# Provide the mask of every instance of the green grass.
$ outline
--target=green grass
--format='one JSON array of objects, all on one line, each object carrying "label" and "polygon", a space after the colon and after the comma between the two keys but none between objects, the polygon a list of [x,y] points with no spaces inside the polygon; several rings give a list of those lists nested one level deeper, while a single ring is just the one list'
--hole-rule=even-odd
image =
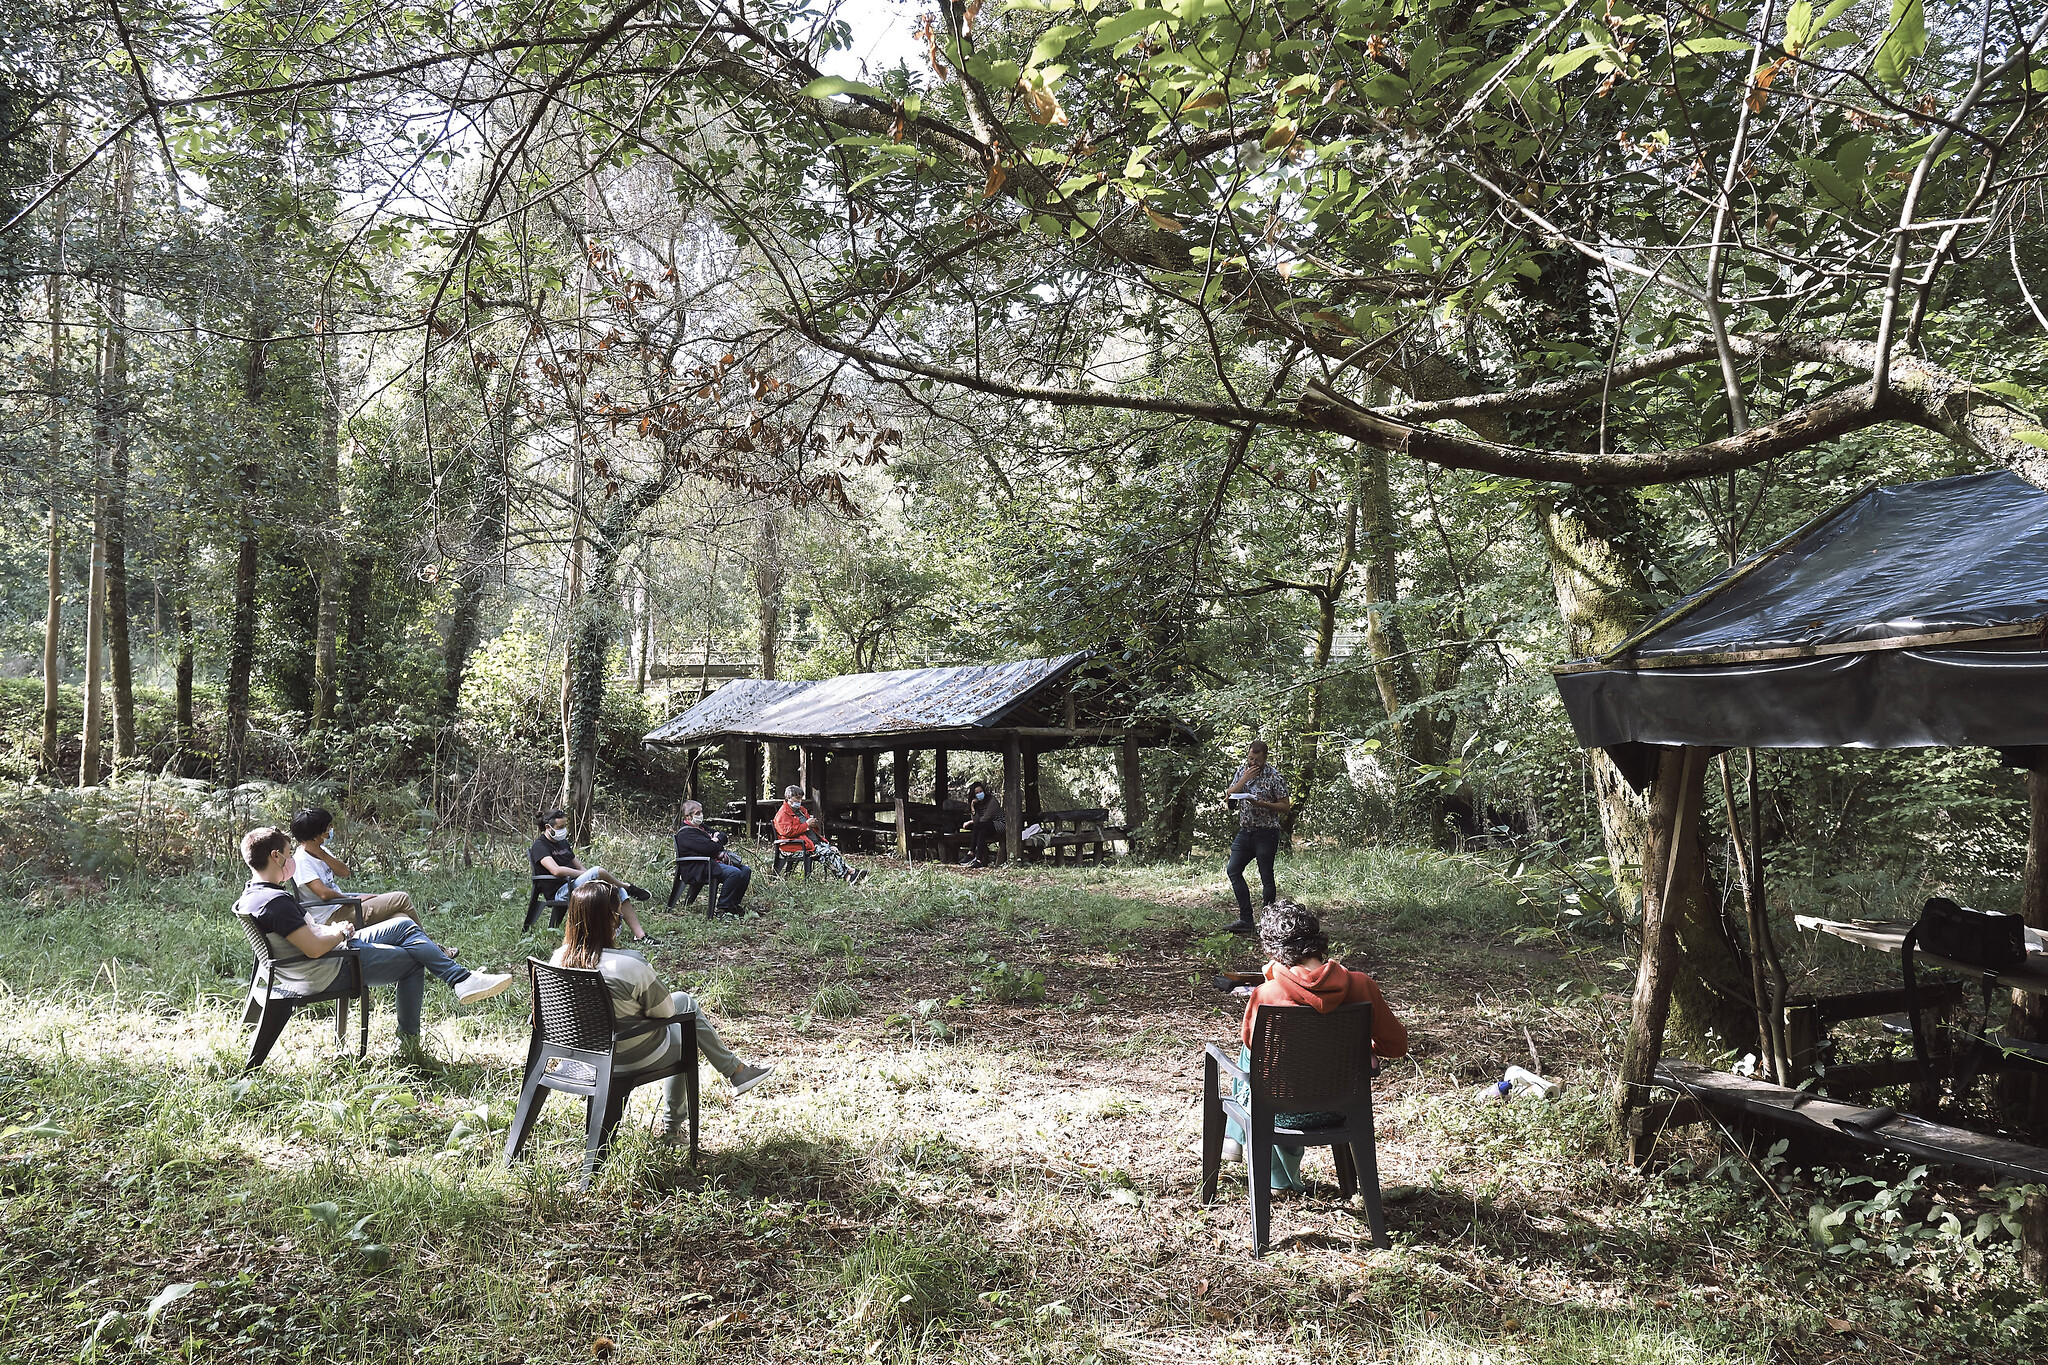
[{"label": "green grass", "polygon": [[[1381,1085],[1381,1155],[1396,1248],[1372,1250],[1357,1211],[1336,1204],[1326,1155],[1307,1158],[1321,1195],[1277,1206],[1273,1253],[1248,1257],[1242,1169],[1226,1171],[1222,1203],[1196,1201],[1199,1044],[1234,1036],[1238,1008],[1205,984],[1214,968],[1255,966],[1255,947],[1217,932],[1232,912],[1217,860],[1053,872],[888,867],[857,889],[815,878],[756,887],[756,920],[649,914],[663,981],[696,992],[742,1056],[777,1063],[776,1080],[740,1099],[707,1076],[701,1170],[650,1140],[658,1097],[637,1094],[608,1165],[591,1191],[574,1191],[583,1115],[560,1096],[544,1111],[528,1162],[501,1164],[528,1029],[524,988],[464,1011],[437,985],[428,992],[428,1043],[447,1069],[418,1075],[395,1060],[388,994],[377,1011],[368,1062],[335,1056],[319,1019],[295,1021],[261,1073],[240,1077],[245,950],[225,911],[239,880],[222,872],[121,879],[0,906],[0,1360],[584,1361],[608,1337],[616,1360],[1263,1362],[1756,1362],[1847,1359],[2044,1361],[2038,1299],[2017,1279],[2007,1238],[1826,1254],[1806,1231],[1809,1204],[1847,1197],[1826,1181],[1731,1161],[1696,1129],[1673,1166],[1645,1177],[1613,1159],[1604,1105],[1628,983],[1625,946],[1612,940],[1517,942],[1550,916],[1479,859],[1375,849],[1282,859],[1282,888],[1323,911],[1347,959],[1376,973],[1416,1040]],[[553,948],[546,933],[520,938],[524,860],[509,842],[462,869],[455,844],[384,831],[362,884],[412,889],[426,929],[476,965],[509,966]],[[1569,1086],[1558,1102],[1481,1106],[1472,1089],[1534,1046]],[[659,831],[607,838],[597,856],[630,877],[660,866]],[[1984,1205],[1973,1184],[1942,1187],[1946,1208]]]}]

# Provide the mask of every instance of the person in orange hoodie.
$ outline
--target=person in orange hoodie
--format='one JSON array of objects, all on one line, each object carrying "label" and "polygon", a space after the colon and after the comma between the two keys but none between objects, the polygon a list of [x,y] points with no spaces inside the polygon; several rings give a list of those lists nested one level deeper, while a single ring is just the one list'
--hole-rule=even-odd
[{"label": "person in orange hoodie", "polygon": [[[1260,1008],[1307,1007],[1326,1013],[1346,1004],[1368,1003],[1373,1006],[1371,1050],[1376,1058],[1394,1059],[1407,1055],[1408,1030],[1391,1011],[1373,977],[1328,959],[1329,944],[1316,916],[1290,900],[1281,899],[1268,906],[1259,924],[1260,941],[1270,960],[1265,969],[1265,980],[1251,992],[1241,1027],[1241,1066],[1250,1066],[1249,1045]],[[1296,1191],[1306,1189],[1298,1174],[1303,1147],[1275,1145],[1271,1176],[1272,1189]],[[1336,1114],[1282,1114],[1275,1118],[1284,1127],[1313,1128],[1341,1121]],[[1233,1119],[1227,1127],[1223,1154],[1226,1160],[1241,1159],[1245,1134]],[[1239,1091],[1239,1103],[1249,1103],[1249,1092]]]}]

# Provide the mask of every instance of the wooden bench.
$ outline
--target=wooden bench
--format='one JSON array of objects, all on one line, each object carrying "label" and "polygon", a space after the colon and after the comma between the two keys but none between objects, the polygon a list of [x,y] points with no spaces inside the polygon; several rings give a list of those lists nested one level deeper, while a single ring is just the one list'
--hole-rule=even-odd
[{"label": "wooden bench", "polygon": [[1079,808],[1068,810],[1041,812],[1036,822],[1044,827],[1043,839],[1036,846],[1026,845],[1025,860],[1046,862],[1058,866],[1070,861],[1076,865],[1087,863],[1098,865],[1116,856],[1115,840],[1128,835],[1126,831],[1107,825],[1107,808]]},{"label": "wooden bench", "polygon": [[1770,1125],[1789,1134],[1841,1148],[1890,1151],[1918,1160],[1968,1168],[2027,1183],[2048,1182],[2048,1150],[1927,1120],[1893,1110],[1846,1103],[1681,1060],[1667,1059],[1657,1068],[1655,1083],[1681,1097],[1637,1112],[1630,1119],[1631,1148],[1645,1154],[1660,1130],[1706,1120],[1713,1111]]}]

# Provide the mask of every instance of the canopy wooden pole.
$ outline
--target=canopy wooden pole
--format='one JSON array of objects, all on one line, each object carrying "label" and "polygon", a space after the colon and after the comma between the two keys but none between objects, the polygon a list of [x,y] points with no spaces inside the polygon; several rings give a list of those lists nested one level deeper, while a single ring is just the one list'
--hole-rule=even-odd
[{"label": "canopy wooden pole", "polygon": [[1139,852],[1140,831],[1147,817],[1143,772],[1142,753],[1135,738],[1127,736],[1121,746],[1122,789],[1124,801],[1124,820],[1129,832],[1129,845],[1132,853]]},{"label": "canopy wooden pole", "polygon": [[1004,836],[1005,859],[1014,866],[1022,860],[1023,800],[1023,756],[1020,738],[1013,733],[1008,737],[1005,751],[1003,780]]},{"label": "canopy wooden pole", "polygon": [[933,804],[942,810],[949,796],[948,750],[941,748],[934,751]]},{"label": "canopy wooden pole", "polygon": [[745,833],[749,840],[756,838],[758,825],[756,804],[761,795],[764,770],[768,767],[766,745],[749,743],[744,746],[744,761],[745,773],[743,786]]},{"label": "canopy wooden pole", "polygon": [[1024,814],[1027,823],[1036,823],[1042,814],[1040,759],[1040,752],[1033,749],[1025,751],[1023,758],[1024,790]]},{"label": "canopy wooden pole", "polygon": [[[1626,1135],[1629,1117],[1648,1102],[1655,1070],[1658,1065],[1676,969],[1676,913],[1673,899],[1690,893],[1706,762],[1704,748],[1688,747],[1663,749],[1651,795],[1650,826],[1644,854],[1642,948],[1617,1099],[1617,1116]],[[1629,1134],[1631,1158],[1639,1160],[1646,1154]]]},{"label": "canopy wooden pole", "polygon": [[[2030,813],[2028,846],[2024,868],[2020,911],[2027,926],[2048,931],[2048,769],[2035,767],[2025,773]],[[2048,1199],[2037,1195],[2028,1200],[2021,1214],[2021,1268],[2026,1279],[2037,1284],[2048,1282]],[[2009,1027],[2021,1039],[2048,1042],[2048,999],[2014,991]],[[2032,1140],[2039,1142],[2048,1137],[2048,1077],[2036,1077],[2021,1081],[2031,1090],[2023,1110]]]},{"label": "canopy wooden pole", "polygon": [[893,785],[896,853],[908,861],[911,855],[909,832],[909,786],[911,774],[911,757],[908,749],[898,749],[893,752],[894,780]]}]

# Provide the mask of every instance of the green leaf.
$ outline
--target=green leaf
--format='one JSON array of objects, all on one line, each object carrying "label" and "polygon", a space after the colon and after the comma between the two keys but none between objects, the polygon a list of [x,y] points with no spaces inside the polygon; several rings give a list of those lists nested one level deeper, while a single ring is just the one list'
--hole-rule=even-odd
[{"label": "green leaf", "polygon": [[1170,17],[1164,10],[1152,8],[1136,8],[1106,18],[1095,27],[1096,39],[1089,45],[1094,48],[1109,46],[1152,25],[1166,20]]},{"label": "green leaf", "polygon": [[150,1329],[164,1310],[194,1292],[196,1285],[192,1283],[171,1283],[164,1287],[148,1304],[145,1315],[146,1324]]},{"label": "green leaf", "polygon": [[1033,68],[1041,66],[1059,56],[1070,39],[1086,31],[1082,26],[1063,24],[1054,26],[1038,39],[1032,50],[1027,66]]},{"label": "green leaf", "polygon": [[2038,430],[2015,432],[2015,439],[2029,445],[2048,450],[2048,431]]},{"label": "green leaf", "polygon": [[1606,50],[1603,45],[1585,44],[1545,58],[1540,65],[1545,75],[1552,81],[1559,81],[1589,61],[1604,54]]},{"label": "green leaf", "polygon": [[823,76],[804,86],[800,93],[808,98],[823,99],[842,94],[860,95],[881,99],[887,98],[884,92],[875,87],[839,76]]},{"label": "green leaf", "polygon": [[1859,184],[1846,178],[1832,164],[1816,159],[1806,159],[1798,163],[1822,192],[1841,206],[1853,211],[1861,207],[1862,198]]},{"label": "green leaf", "polygon": [[1891,11],[1891,26],[1873,61],[1873,70],[1880,79],[1894,86],[1903,86],[1912,64],[1926,50],[1927,40],[1923,0],[1893,0]]},{"label": "green leaf", "polygon": [[1799,0],[1787,11],[1784,27],[1784,46],[1789,50],[1795,51],[1803,47],[1809,41],[1817,27],[1812,7],[1808,0]]},{"label": "green leaf", "polygon": [[1673,51],[1679,56],[1693,56],[1750,50],[1753,45],[1748,40],[1726,38],[1704,37],[1688,39],[1678,44]]},{"label": "green leaf", "polygon": [[2031,409],[2037,405],[2036,397],[2031,390],[2019,384],[2007,381],[1987,381],[1976,386],[1987,392],[2010,399],[2024,407]]}]

